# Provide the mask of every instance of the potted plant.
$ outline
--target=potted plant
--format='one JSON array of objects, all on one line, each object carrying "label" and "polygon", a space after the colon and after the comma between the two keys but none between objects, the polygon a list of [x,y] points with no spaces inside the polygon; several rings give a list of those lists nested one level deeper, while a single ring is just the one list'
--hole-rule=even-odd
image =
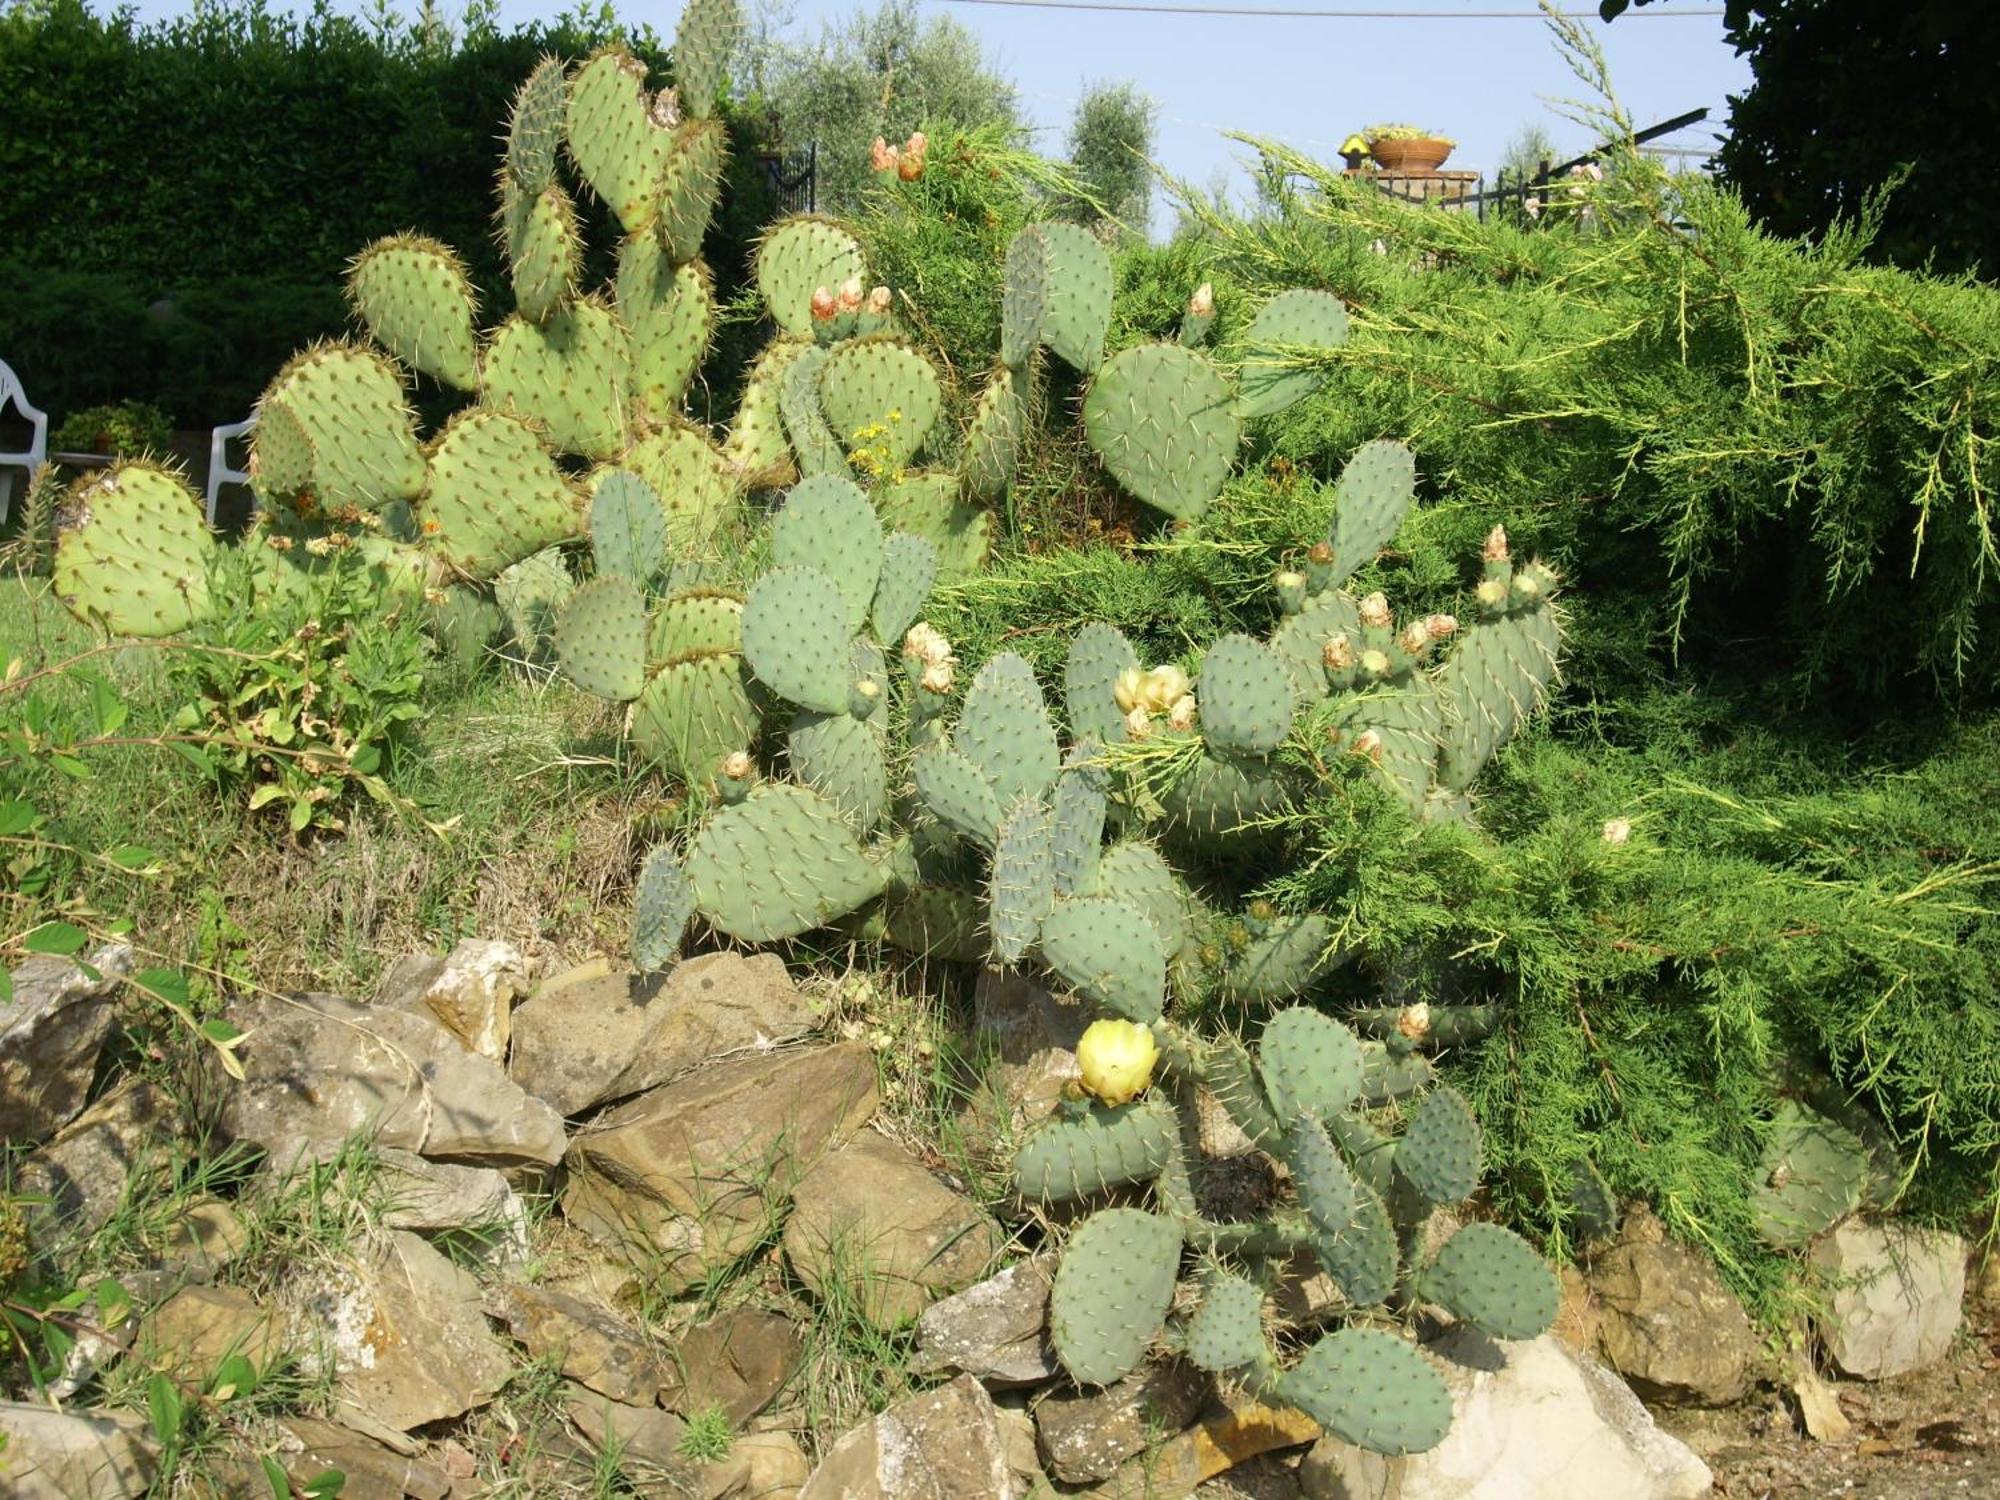
[{"label": "potted plant", "polygon": [[1370,126],[1362,132],[1374,160],[1382,171],[1393,173],[1436,171],[1443,164],[1456,144],[1453,140],[1414,125],[1397,123]]}]

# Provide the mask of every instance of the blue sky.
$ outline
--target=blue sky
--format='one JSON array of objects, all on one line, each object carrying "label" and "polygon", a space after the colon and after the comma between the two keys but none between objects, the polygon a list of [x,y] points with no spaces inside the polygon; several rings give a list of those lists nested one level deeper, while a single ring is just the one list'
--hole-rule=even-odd
[{"label": "blue sky", "polygon": [[[1477,19],[1465,11],[1534,11],[1534,0],[1202,0],[1277,8],[1454,12],[1448,18],[1407,20],[1098,13],[919,0],[926,14],[950,16],[979,37],[993,66],[1017,85],[1026,117],[1041,128],[1044,148],[1059,152],[1075,99],[1090,82],[1131,80],[1159,105],[1158,160],[1175,175],[1207,187],[1218,171],[1232,171],[1239,191],[1248,180],[1236,166],[1245,149],[1221,136],[1226,128],[1275,137],[1327,159],[1348,132],[1377,121],[1409,119],[1459,141],[1452,164],[1492,171],[1509,139],[1527,122],[1543,121],[1566,156],[1590,145],[1582,130],[1551,113],[1544,96],[1574,97],[1579,91],[1539,19]],[[1719,0],[1663,0],[1607,26],[1594,19],[1594,0],[1567,0],[1604,46],[1620,96],[1640,126],[1707,105],[1712,123],[1685,131],[1667,144],[1707,147],[1727,113],[1727,95],[1748,85],[1748,67],[1724,44]],[[860,0],[774,0],[788,35],[809,39],[828,21],[860,9]],[[669,34],[679,10],[676,0],[619,0],[619,13]],[[554,0],[501,0],[503,25],[553,12]],[[183,10],[184,0],[138,0],[142,16]],[[357,0],[334,0],[339,9],[360,10]]]}]

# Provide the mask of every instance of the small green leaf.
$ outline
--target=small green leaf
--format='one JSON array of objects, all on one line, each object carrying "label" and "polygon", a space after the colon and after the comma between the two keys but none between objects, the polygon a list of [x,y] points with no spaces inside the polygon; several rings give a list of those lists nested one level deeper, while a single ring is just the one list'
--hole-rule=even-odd
[{"label": "small green leaf", "polygon": [[18,836],[31,830],[38,819],[32,804],[21,800],[0,801],[0,837]]},{"label": "small green leaf", "polygon": [[248,808],[253,811],[260,809],[284,794],[283,786],[276,783],[268,783],[257,788],[248,799]]},{"label": "small green leaf", "polygon": [[313,813],[313,805],[307,798],[301,797],[294,800],[290,810],[289,821],[290,830],[297,833],[311,824]]},{"label": "small green leaf", "polygon": [[212,1018],[201,1023],[198,1029],[203,1037],[217,1046],[225,1048],[233,1047],[244,1038],[245,1033],[221,1018]]},{"label": "small green leaf", "polygon": [[108,1329],[120,1324],[130,1315],[133,1305],[132,1298],[123,1285],[114,1279],[107,1278],[98,1282],[94,1292],[100,1325]]},{"label": "small green leaf", "polygon": [[156,856],[153,851],[143,846],[128,844],[114,847],[106,852],[104,858],[120,868],[131,871],[140,871],[154,864]]},{"label": "small green leaf", "polygon": [[327,1469],[316,1476],[304,1486],[303,1493],[307,1500],[337,1500],[344,1488],[345,1474],[337,1469]]},{"label": "small green leaf", "polygon": [[293,1491],[289,1480],[282,1466],[275,1457],[266,1455],[261,1460],[261,1465],[264,1476],[271,1489],[273,1500],[293,1500]]},{"label": "small green leaf", "polygon": [[138,987],[171,1004],[184,1007],[190,1004],[190,988],[186,976],[177,970],[166,968],[148,968],[133,976],[132,982]]},{"label": "small green leaf", "polygon": [[84,930],[69,923],[54,921],[44,924],[28,934],[24,941],[24,947],[31,953],[61,956],[72,956],[83,949],[88,941],[88,935]]},{"label": "small green leaf", "polygon": [[164,1375],[154,1374],[148,1385],[148,1409],[156,1439],[165,1444],[175,1444],[180,1436],[184,1411],[182,1399],[176,1387]]},{"label": "small green leaf", "polygon": [[60,771],[76,780],[89,779],[92,773],[88,765],[76,757],[56,752],[52,757],[52,762]]},{"label": "small green leaf", "polygon": [[227,1401],[233,1397],[250,1395],[257,1387],[258,1377],[254,1364],[244,1355],[239,1353],[226,1356],[219,1364],[210,1383],[210,1394],[218,1401]]}]

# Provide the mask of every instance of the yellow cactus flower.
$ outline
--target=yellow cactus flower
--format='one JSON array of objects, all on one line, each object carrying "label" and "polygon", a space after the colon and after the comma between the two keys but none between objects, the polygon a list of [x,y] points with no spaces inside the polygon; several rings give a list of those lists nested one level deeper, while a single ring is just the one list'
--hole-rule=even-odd
[{"label": "yellow cactus flower", "polygon": [[1158,1055],[1158,1047],[1149,1028],[1125,1019],[1102,1019],[1092,1023],[1080,1039],[1076,1052],[1084,1089],[1109,1106],[1122,1105],[1137,1097],[1150,1083]]}]

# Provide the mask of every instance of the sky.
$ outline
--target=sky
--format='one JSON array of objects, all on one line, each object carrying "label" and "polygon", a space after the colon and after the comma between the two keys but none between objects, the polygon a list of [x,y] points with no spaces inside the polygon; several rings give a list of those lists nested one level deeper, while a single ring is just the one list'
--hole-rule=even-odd
[{"label": "sky", "polygon": [[[1236,193],[1247,191],[1246,148],[1223,137],[1225,129],[1273,137],[1328,161],[1347,134],[1375,122],[1409,120],[1460,142],[1449,165],[1493,172],[1509,140],[1527,123],[1542,122],[1565,158],[1593,144],[1584,130],[1554,114],[1546,101],[1580,94],[1530,0],[1191,0],[1219,7],[1448,13],[1442,18],[1409,19],[1141,14],[919,0],[924,14],[949,16],[979,37],[991,66],[1014,83],[1043,149],[1060,153],[1075,100],[1090,83],[1131,81],[1159,107],[1156,158],[1169,173],[1205,188],[1226,172]],[[1727,96],[1748,86],[1749,68],[1724,42],[1719,0],[1659,0],[1608,25],[1596,20],[1594,0],[1567,0],[1604,47],[1619,96],[1640,128],[1705,105],[1711,119],[1661,143],[1707,149],[1728,115]],[[873,0],[775,0],[777,13],[791,17],[783,33],[802,40]],[[669,35],[678,14],[677,0],[617,0],[619,15]],[[560,0],[501,0],[502,25],[555,13]],[[186,0],[138,0],[138,13],[149,18],[182,10]],[[1133,5],[1186,3],[1190,0],[1112,0]],[[1516,12],[1506,19],[1477,18],[1479,10]],[[360,10],[359,0],[334,0],[335,8]]]}]

